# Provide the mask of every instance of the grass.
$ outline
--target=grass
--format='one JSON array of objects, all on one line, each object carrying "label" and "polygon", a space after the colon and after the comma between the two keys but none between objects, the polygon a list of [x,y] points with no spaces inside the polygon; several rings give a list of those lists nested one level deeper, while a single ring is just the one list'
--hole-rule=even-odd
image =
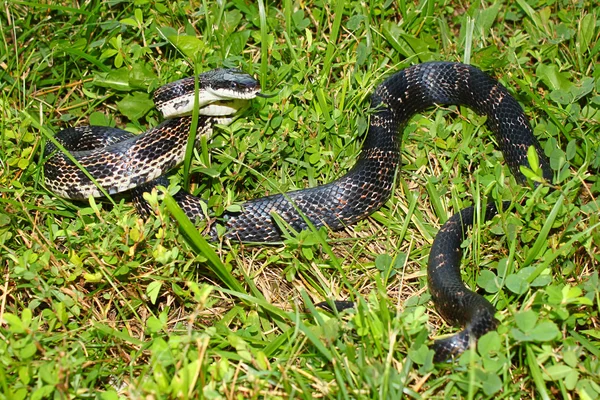
[{"label": "grass", "polygon": [[[447,1],[349,2],[167,2],[163,1],[55,3],[15,1],[0,2],[0,398],[379,398],[600,398],[599,301],[600,88],[598,11],[586,2],[521,0],[513,4]],[[42,186],[42,151],[48,135],[71,125],[104,124],[141,132],[161,121],[149,101],[151,92],[163,83],[216,67],[238,67],[258,77],[266,92],[278,94],[274,99],[259,99],[232,125],[222,129],[194,155],[190,175],[191,189],[217,214],[242,200],[332,181],[352,167],[368,124],[368,96],[383,77],[406,66],[429,60],[469,61],[499,78],[523,105],[553,164],[556,191],[524,189],[514,182],[481,118],[468,110],[442,107],[415,117],[404,131],[403,163],[394,197],[374,215],[340,233],[304,231],[275,246],[206,243],[195,229],[189,227],[169,201],[155,201],[160,213],[146,222],[138,219],[128,201],[75,203],[54,197]],[[452,332],[434,312],[427,289],[425,270],[430,246],[441,223],[463,207],[493,199],[527,199],[520,208],[476,229],[465,243],[464,278],[497,305],[500,327],[454,363],[434,366],[428,346],[433,336]],[[359,306],[338,316],[315,310],[313,304],[328,298],[354,298]]]}]

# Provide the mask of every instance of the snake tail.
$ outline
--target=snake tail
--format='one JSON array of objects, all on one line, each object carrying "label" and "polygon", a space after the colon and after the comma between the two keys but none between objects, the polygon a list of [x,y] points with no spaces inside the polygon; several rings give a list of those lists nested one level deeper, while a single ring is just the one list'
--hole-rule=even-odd
[{"label": "snake tail", "polygon": [[[433,345],[435,362],[443,362],[459,355],[484,334],[496,328],[497,322],[494,316],[496,309],[487,299],[467,288],[462,279],[460,269],[462,254],[461,244],[465,240],[468,229],[472,227],[474,222],[476,211],[475,207],[469,207],[451,216],[439,231],[432,246],[428,263],[427,275],[429,288],[435,307],[441,316],[449,323],[454,326],[462,326],[463,330],[452,336],[442,339],[436,340]],[[482,222],[488,221],[498,214],[498,209],[495,204],[488,204],[483,212]],[[510,206],[510,202],[502,202],[502,208],[506,209]]]}]

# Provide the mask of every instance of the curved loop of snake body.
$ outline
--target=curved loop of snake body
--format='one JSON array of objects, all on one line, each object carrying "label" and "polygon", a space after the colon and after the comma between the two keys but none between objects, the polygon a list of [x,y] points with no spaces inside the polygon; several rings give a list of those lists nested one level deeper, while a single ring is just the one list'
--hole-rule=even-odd
[{"label": "curved loop of snake body", "polygon": [[[231,212],[224,216],[227,238],[247,242],[268,242],[281,240],[282,232],[272,216],[276,214],[291,228],[298,231],[308,228],[307,220],[316,227],[325,226],[333,230],[340,229],[370,215],[390,198],[400,161],[401,136],[398,132],[413,115],[435,105],[464,105],[487,117],[487,126],[493,132],[508,165],[518,181],[527,182],[519,167],[528,165],[527,151],[532,145],[537,153],[544,178],[552,179],[550,166],[520,106],[502,85],[475,67],[451,62],[432,62],[413,66],[393,74],[376,88],[371,98],[372,113],[368,132],[363,147],[354,167],[344,176],[326,185],[260,198],[243,203],[240,212]],[[154,180],[182,160],[191,122],[190,116],[173,116],[144,135],[135,137],[124,131],[96,127],[70,128],[58,134],[57,138],[70,152],[82,143],[85,136],[110,136],[108,147],[102,149],[97,142],[71,153],[110,194],[133,188],[140,193],[156,184]],[[465,327],[461,333],[434,343],[435,361],[443,361],[464,351],[470,343],[495,327],[494,308],[486,299],[468,289],[462,281],[460,271],[460,244],[473,221],[474,209],[469,208],[454,216],[440,229],[429,256],[428,275],[429,287],[437,310],[450,323]],[[58,153],[45,164],[46,185],[54,192],[64,197],[77,198],[101,195],[95,184],[63,154]],[[207,93],[207,104],[239,98],[249,99],[259,95],[259,85],[250,77],[234,71],[220,70],[199,76],[201,91]],[[193,77],[164,86],[155,93],[156,106],[170,114],[178,114],[194,105],[188,94],[193,91]],[[180,190],[176,198],[190,218],[203,218],[201,200]],[[210,131],[215,122],[227,122],[214,116],[200,116],[199,127],[200,132]],[[486,210],[486,220],[497,213],[495,206],[491,204]],[[226,115],[238,108],[225,104]],[[174,98],[165,94],[173,89],[179,94]],[[353,303],[339,302],[338,309]],[[213,104],[216,114],[224,111]]]}]

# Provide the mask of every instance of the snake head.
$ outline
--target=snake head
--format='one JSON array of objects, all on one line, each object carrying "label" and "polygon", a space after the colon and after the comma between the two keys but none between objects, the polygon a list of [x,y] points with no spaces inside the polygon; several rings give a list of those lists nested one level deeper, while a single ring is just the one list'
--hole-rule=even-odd
[{"label": "snake head", "polygon": [[246,99],[246,100],[255,98],[260,91],[261,87],[258,81],[248,74],[236,69],[215,69],[199,75],[200,86],[215,97],[221,100]]},{"label": "snake head", "polygon": [[[236,69],[216,69],[198,75],[198,89],[199,111],[201,115],[224,116],[235,114],[238,110],[244,107],[248,100],[255,98],[260,92],[260,83],[251,76]],[[194,108],[195,90],[195,77],[189,77],[165,85],[157,89],[154,94],[154,101],[156,106],[165,118],[175,117],[192,113]]]}]

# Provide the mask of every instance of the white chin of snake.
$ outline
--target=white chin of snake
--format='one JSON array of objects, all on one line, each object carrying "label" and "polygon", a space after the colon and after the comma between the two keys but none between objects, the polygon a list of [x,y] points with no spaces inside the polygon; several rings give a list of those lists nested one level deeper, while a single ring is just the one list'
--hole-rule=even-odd
[{"label": "white chin of snake", "polygon": [[212,116],[218,117],[221,116],[228,116],[232,115],[236,113],[240,110],[248,105],[248,101],[243,99],[237,99],[233,100],[221,101],[209,104],[199,109],[199,115]]},{"label": "white chin of snake", "polygon": [[[204,90],[199,98],[199,111],[201,115],[215,116],[230,115],[235,113],[246,105],[248,100],[255,98],[257,93],[253,92],[243,95],[237,92],[235,96],[227,91],[218,91]],[[192,114],[194,107],[194,93],[188,95],[175,98],[161,104],[158,108],[165,118],[187,115]]]}]

